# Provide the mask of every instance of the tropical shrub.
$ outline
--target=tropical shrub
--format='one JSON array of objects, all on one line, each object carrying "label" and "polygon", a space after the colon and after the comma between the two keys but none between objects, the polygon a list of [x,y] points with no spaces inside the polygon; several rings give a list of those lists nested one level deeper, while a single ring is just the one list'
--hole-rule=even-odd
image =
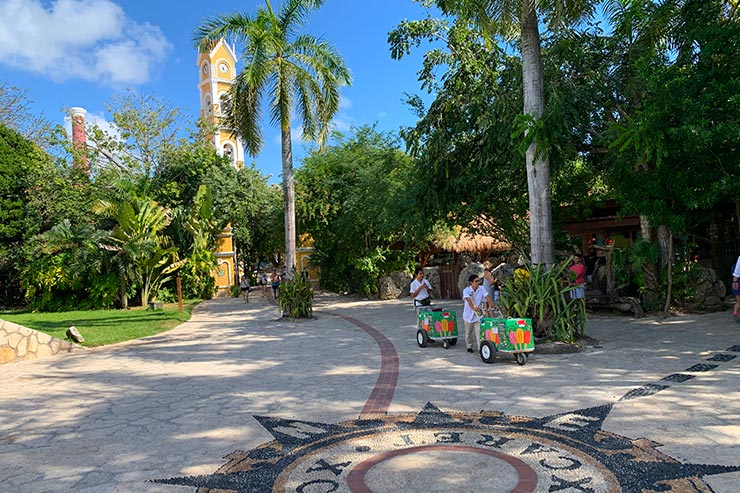
[{"label": "tropical shrub", "polygon": [[26,291],[26,299],[33,309],[44,311],[58,311],[76,308],[109,308],[113,306],[118,296],[118,278],[107,271],[109,255],[100,249],[99,244],[106,236],[106,232],[96,229],[88,224],[74,225],[68,220],[64,220],[45,233],[31,237],[26,246],[26,260],[23,271],[23,285]]},{"label": "tropical shrub", "polygon": [[702,280],[702,270],[700,264],[690,261],[682,261],[674,264],[673,271],[673,278],[672,295],[673,301],[680,305],[686,305],[693,301],[697,286]]},{"label": "tropical shrub", "polygon": [[293,278],[281,284],[279,294],[278,301],[281,312],[285,317],[296,318],[312,318],[312,310],[313,290],[310,282],[307,276],[297,275]]},{"label": "tropical shrub", "polygon": [[213,269],[216,264],[215,256],[212,250],[198,250],[190,253],[186,262],[180,269],[182,288],[184,298],[209,299],[213,298],[216,291],[216,282],[213,276]]},{"label": "tropical shrub", "polygon": [[612,254],[611,263],[619,295],[638,296],[642,305],[648,311],[657,309],[661,303],[659,293],[649,287],[660,285],[655,268],[659,260],[660,252],[657,244],[639,238],[629,249],[615,249]]},{"label": "tropical shrub", "polygon": [[97,212],[103,216],[113,218],[117,223],[102,245],[107,250],[114,252],[114,261],[119,267],[122,285],[121,293],[130,283],[138,286],[143,306],[147,306],[152,297],[164,283],[172,279],[171,275],[186,263],[187,259],[178,260],[178,248],[173,245],[171,239],[163,233],[172,220],[171,211],[160,206],[155,202],[148,200],[140,200],[134,203],[100,201],[96,208]]},{"label": "tropical shrub", "polygon": [[568,267],[571,262],[565,262],[548,269],[541,265],[529,269],[529,276],[515,274],[502,289],[501,301],[505,312],[509,317],[531,318],[535,334],[548,340],[567,342],[574,342],[583,331],[583,325],[586,318],[585,303],[581,300],[570,298],[571,285],[568,280]]},{"label": "tropical shrub", "polygon": [[157,290],[153,300],[164,303],[172,303],[177,302],[177,295],[176,291],[171,289],[167,287],[162,286]]}]

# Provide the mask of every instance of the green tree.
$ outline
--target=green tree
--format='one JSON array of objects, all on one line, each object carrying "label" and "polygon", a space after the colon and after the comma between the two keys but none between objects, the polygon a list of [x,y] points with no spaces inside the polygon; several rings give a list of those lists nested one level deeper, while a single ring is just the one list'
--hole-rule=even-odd
[{"label": "green tree", "polygon": [[399,248],[414,217],[409,214],[415,208],[407,192],[408,183],[413,179],[413,162],[398,146],[397,139],[368,127],[355,129],[354,134],[322,150],[316,149],[306,159],[296,174],[301,227],[313,236],[315,252],[311,260],[320,266],[322,286],[338,291],[359,292],[366,296],[378,291],[378,275],[408,268],[413,259],[410,248]]},{"label": "green tree", "polygon": [[[272,258],[284,248],[283,233],[282,195],[277,187],[269,185],[266,178],[253,165],[236,170],[227,158],[222,157],[210,146],[196,143],[178,146],[166,156],[162,165],[154,176],[152,190],[154,199],[162,205],[172,209],[176,219],[167,230],[184,256],[190,257],[191,238],[186,229],[176,227],[183,222],[176,217],[188,217],[201,187],[206,186],[210,189],[214,229],[219,229],[229,224],[233,229],[235,246],[242,262],[247,266]],[[210,272],[203,282],[208,283],[211,277]],[[194,269],[193,265],[189,263],[186,270]]]},{"label": "green tree", "polygon": [[294,174],[291,141],[291,114],[294,110],[301,120],[304,140],[317,140],[323,143],[328,135],[330,121],[339,108],[339,86],[350,83],[350,74],[337,51],[327,42],[307,34],[298,35],[297,31],[304,24],[308,14],[323,5],[324,0],[286,0],[276,14],[270,2],[266,0],[264,8],[260,8],[254,16],[246,14],[234,14],[206,20],[196,31],[195,40],[199,50],[207,50],[221,38],[233,37],[244,43],[243,58],[245,67],[237,76],[231,92],[231,104],[227,110],[226,123],[241,136],[249,153],[254,156],[260,151],[263,141],[260,121],[262,101],[266,99],[270,106],[270,121],[281,129],[283,194],[285,209],[285,246],[286,266],[290,273],[295,269],[295,250],[296,246]]},{"label": "green tree", "polygon": [[[639,48],[631,58],[624,58],[618,66],[633,82],[633,91],[626,94],[619,118],[611,128],[614,138],[610,178],[626,210],[643,215],[644,237],[651,240],[656,238],[661,248],[661,266],[667,280],[665,310],[670,307],[672,294],[673,239],[702,220],[711,219],[720,205],[737,201],[739,196],[740,150],[740,72],[735,61],[740,54],[740,25],[724,0],[703,1],[687,0],[661,3],[642,1],[612,10],[617,35]],[[651,235],[651,228],[657,229],[658,235]]]},{"label": "green tree", "polygon": [[106,109],[111,113],[113,125],[109,128],[102,128],[93,124],[88,130],[88,140],[90,144],[90,156],[94,164],[115,176],[132,180],[139,179],[143,185],[149,183],[149,179],[163,166],[167,156],[178,147],[186,143],[186,137],[182,135],[186,130],[187,123],[181,113],[180,109],[155,96],[142,93],[135,93],[130,91],[114,98],[112,102],[106,105]]},{"label": "green tree", "polygon": [[[427,109],[417,96],[408,100],[420,117],[415,126],[401,131],[418,169],[413,194],[420,209],[425,210],[427,231],[440,221],[449,228],[463,226],[475,232],[508,240],[515,245],[527,245],[529,237],[527,183],[521,155],[514,140],[517,132],[516,122],[522,106],[522,72],[520,59],[489,43],[476,26],[458,18],[452,23],[430,17],[425,20],[405,22],[389,35],[393,56],[398,57],[410,46],[423,39],[443,41],[445,47],[432,49],[425,54],[420,76],[424,87],[434,87],[435,97]],[[603,74],[610,67],[605,61],[605,41],[601,37],[563,29],[544,42],[545,91],[549,106],[546,123],[542,130],[549,147],[553,202],[569,206],[554,209],[553,225],[587,213],[589,205],[607,192],[599,162],[591,158],[605,154],[608,144],[600,134],[605,130],[602,107],[609,105],[612,89]]]},{"label": "green tree", "polygon": [[213,203],[211,189],[206,185],[201,185],[189,208],[181,207],[173,210],[173,219],[169,226],[168,231],[170,237],[174,238],[182,257],[188,259],[180,270],[182,278],[182,286],[183,296],[205,299],[209,299],[213,297],[216,287],[215,279],[211,276],[216,263],[214,251],[215,245],[214,234],[216,230],[216,222],[213,213]]},{"label": "green tree", "polygon": [[540,17],[543,13],[550,26],[557,27],[574,23],[592,12],[595,2],[587,0],[519,0],[515,1],[495,0],[436,0],[435,4],[446,14],[458,16],[472,21],[493,40],[496,34],[508,39],[518,39],[521,54],[524,118],[520,119],[526,144],[526,163],[529,204],[531,257],[534,264],[552,265],[554,258],[554,248],[551,207],[549,149],[545,136],[543,116],[545,112],[544,72],[541,53],[540,34]]},{"label": "green tree", "polygon": [[34,196],[33,192],[44,171],[52,167],[51,159],[43,150],[16,131],[0,124],[0,287],[0,300],[5,303],[19,304],[23,297],[20,283],[21,277],[21,268],[24,263],[23,247],[24,241],[41,231],[41,223],[37,211],[30,206],[33,202]]},{"label": "green tree", "polygon": [[436,48],[426,53],[420,76],[425,88],[435,88],[435,100],[426,108],[419,97],[411,97],[408,102],[420,117],[414,126],[400,132],[415,159],[417,171],[410,188],[419,208],[425,215],[415,222],[425,227],[415,235],[420,241],[431,234],[441,221],[447,229],[463,225],[479,233],[506,238],[518,244],[527,244],[527,234],[520,218],[526,217],[526,198],[525,177],[516,148],[511,141],[514,120],[521,110],[521,68],[518,60],[488,46],[478,30],[459,18],[450,25],[446,20],[430,18],[422,21],[404,22],[388,36],[394,58],[400,58],[409,47],[423,39],[444,41],[444,49]]},{"label": "green tree", "polygon": [[214,205],[218,218],[231,224],[233,228],[234,240],[240,259],[246,268],[265,260],[279,266],[280,254],[284,248],[284,231],[283,196],[278,186],[268,184],[266,178],[252,165],[225,175],[214,176],[208,181],[214,189],[220,190],[214,200]]},{"label": "green tree", "polygon": [[38,116],[33,114],[30,107],[32,103],[29,91],[11,85],[4,81],[0,80],[0,124],[18,131],[22,136],[43,148],[47,147],[50,143],[53,126],[43,115]]}]

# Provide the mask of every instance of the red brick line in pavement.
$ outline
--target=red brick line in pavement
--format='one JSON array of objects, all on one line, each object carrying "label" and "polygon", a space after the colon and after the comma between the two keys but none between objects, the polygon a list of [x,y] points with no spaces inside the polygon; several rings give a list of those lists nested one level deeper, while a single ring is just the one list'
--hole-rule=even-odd
[{"label": "red brick line in pavement", "polygon": [[[399,370],[399,361],[395,348],[389,340],[375,328],[353,317],[323,312],[329,315],[344,319],[360,328],[372,337],[378,345],[381,353],[381,369],[375,385],[358,419],[367,419],[379,414],[386,415],[397,385]],[[274,299],[270,299],[271,304],[278,305]]]},{"label": "red brick line in pavement", "polygon": [[359,416],[359,419],[366,419],[379,414],[387,414],[391,402],[397,385],[399,370],[399,365],[398,356],[394,347],[390,341],[381,333],[376,329],[369,325],[359,320],[349,316],[339,315],[334,315],[340,318],[344,319],[360,328],[372,337],[376,342],[380,350],[381,356],[381,366],[379,375],[375,385],[364,407]]}]

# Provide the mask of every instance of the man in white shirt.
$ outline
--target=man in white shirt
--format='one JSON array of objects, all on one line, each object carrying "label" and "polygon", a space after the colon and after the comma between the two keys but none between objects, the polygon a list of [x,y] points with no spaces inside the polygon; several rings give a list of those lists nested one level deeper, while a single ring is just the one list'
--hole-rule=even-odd
[{"label": "man in white shirt", "polygon": [[427,306],[431,304],[431,296],[430,298],[432,287],[428,280],[424,279],[424,273],[422,268],[417,268],[415,272],[415,276],[410,286],[410,295],[414,300],[414,306]]},{"label": "man in white shirt", "polygon": [[480,306],[482,302],[488,295],[485,289],[481,287],[481,279],[475,274],[469,275],[469,285],[463,292],[464,308],[463,313],[463,317],[465,328],[465,339],[467,352],[473,353],[473,340],[475,339],[477,348],[480,349],[480,319],[482,312]]}]

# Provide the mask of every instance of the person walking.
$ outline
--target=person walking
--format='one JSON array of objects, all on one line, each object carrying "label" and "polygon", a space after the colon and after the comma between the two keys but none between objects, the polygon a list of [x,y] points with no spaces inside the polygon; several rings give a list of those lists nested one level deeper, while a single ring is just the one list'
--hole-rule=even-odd
[{"label": "person walking", "polygon": [[244,302],[247,303],[249,302],[249,296],[251,288],[248,276],[244,274],[241,278],[240,287],[242,294],[243,294]]},{"label": "person walking", "polygon": [[465,340],[468,353],[474,352],[473,347],[473,341],[475,340],[477,351],[480,347],[480,318],[482,314],[482,310],[480,306],[487,294],[484,288],[481,287],[481,280],[477,275],[471,274],[468,279],[470,284],[463,292],[464,307],[463,312],[463,317],[465,329]]},{"label": "person walking", "polygon": [[571,299],[577,300],[579,307],[576,317],[576,326],[580,336],[585,335],[585,315],[586,311],[585,298],[585,293],[586,273],[587,269],[580,254],[574,254],[572,265],[569,268],[569,274],[571,285],[570,295]]},{"label": "person walking", "polygon": [[265,298],[267,294],[267,290],[268,278],[266,273],[265,273],[263,269],[260,273],[259,278],[259,282],[261,290],[262,297]]},{"label": "person walking", "polygon": [[278,274],[276,270],[273,270],[270,280],[273,293],[273,299],[277,300],[279,295],[279,290],[281,278],[280,274]]},{"label": "person walking", "polygon": [[586,280],[586,267],[583,262],[583,257],[579,254],[574,254],[572,265],[569,268],[569,274],[572,287],[570,294],[571,299],[580,299],[585,301],[585,290],[584,288]]}]

